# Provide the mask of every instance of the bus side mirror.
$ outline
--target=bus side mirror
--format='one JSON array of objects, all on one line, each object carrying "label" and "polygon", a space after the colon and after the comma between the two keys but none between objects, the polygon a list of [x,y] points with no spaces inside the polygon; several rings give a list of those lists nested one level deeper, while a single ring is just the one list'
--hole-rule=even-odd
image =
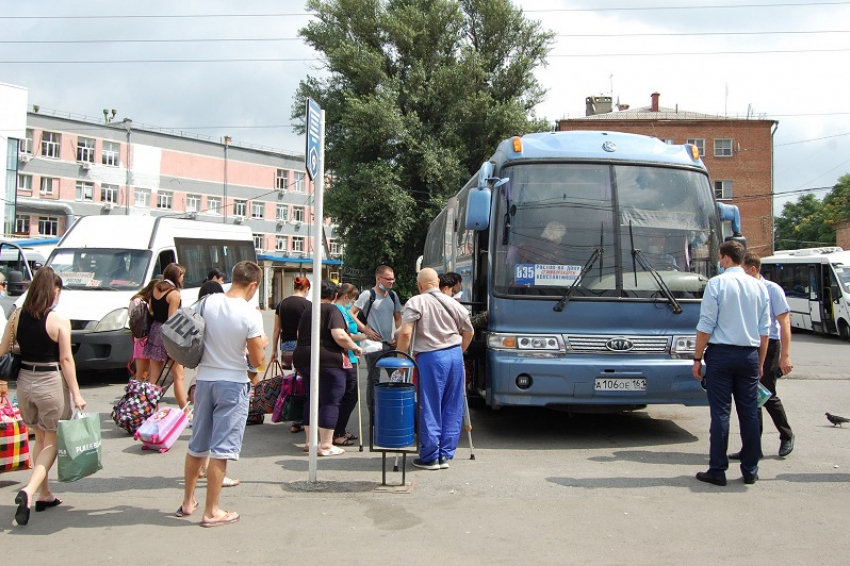
[{"label": "bus side mirror", "polygon": [[467,208],[465,223],[466,229],[478,231],[487,229],[489,225],[491,198],[491,192],[489,188],[472,189],[469,194]]},{"label": "bus side mirror", "polygon": [[493,170],[493,164],[489,162],[484,162],[479,170],[478,176],[477,187],[479,189],[484,189],[489,187],[489,183],[491,179]]}]

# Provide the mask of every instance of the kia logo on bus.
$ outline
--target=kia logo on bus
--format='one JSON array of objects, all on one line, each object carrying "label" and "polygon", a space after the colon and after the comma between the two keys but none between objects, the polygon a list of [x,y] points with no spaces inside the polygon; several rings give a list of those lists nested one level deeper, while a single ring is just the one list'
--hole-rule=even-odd
[{"label": "kia logo on bus", "polygon": [[634,345],[631,341],[625,338],[620,337],[609,339],[606,343],[606,348],[612,351],[623,352],[629,351],[633,349]]},{"label": "kia logo on bus", "polygon": [[616,151],[617,148],[615,143],[610,141],[605,141],[602,145],[603,150],[607,152],[612,152]]}]

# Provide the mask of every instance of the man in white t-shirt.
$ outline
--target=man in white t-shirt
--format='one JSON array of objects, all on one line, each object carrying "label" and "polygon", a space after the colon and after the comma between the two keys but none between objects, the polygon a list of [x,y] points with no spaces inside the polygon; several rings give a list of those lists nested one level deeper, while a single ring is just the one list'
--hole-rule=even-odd
[{"label": "man in white t-shirt", "polygon": [[198,506],[194,493],[200,469],[206,457],[210,458],[207,474],[207,494],[201,525],[205,527],[219,526],[233,523],[239,520],[239,513],[219,509],[219,498],[228,460],[238,460],[242,444],[248,410],[248,397],[250,385],[246,370],[245,352],[247,347],[249,361],[252,366],[259,367],[264,363],[264,349],[268,342],[264,333],[261,314],[250,302],[259,287],[262,274],[261,268],[253,262],[244,261],[233,266],[232,285],[228,292],[209,295],[203,299],[203,317],[205,322],[204,351],[198,369],[196,381],[193,427],[185,464],[185,482],[184,499],[176,514],[181,517],[191,515]]}]

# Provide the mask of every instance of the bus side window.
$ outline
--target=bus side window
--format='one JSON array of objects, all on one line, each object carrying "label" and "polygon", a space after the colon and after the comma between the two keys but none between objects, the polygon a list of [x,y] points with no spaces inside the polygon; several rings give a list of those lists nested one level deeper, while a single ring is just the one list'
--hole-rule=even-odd
[{"label": "bus side window", "polygon": [[168,265],[175,262],[175,254],[173,250],[164,250],[159,253],[153,274],[154,277],[161,276]]}]

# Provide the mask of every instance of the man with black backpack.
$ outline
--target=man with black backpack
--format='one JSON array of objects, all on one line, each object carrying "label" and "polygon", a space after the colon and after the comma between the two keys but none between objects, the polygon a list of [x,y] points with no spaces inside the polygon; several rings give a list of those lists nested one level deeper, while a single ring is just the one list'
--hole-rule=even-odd
[{"label": "man with black backpack", "polygon": [[374,385],[380,380],[380,369],[375,367],[375,363],[382,352],[394,348],[396,340],[395,335],[396,328],[401,327],[401,317],[402,305],[396,292],[392,290],[395,280],[393,268],[387,265],[379,265],[375,271],[376,281],[375,286],[367,292],[362,292],[350,311],[355,320],[359,330],[367,335],[369,339],[382,343],[382,350],[365,354],[367,369],[367,402],[372,415]]}]

